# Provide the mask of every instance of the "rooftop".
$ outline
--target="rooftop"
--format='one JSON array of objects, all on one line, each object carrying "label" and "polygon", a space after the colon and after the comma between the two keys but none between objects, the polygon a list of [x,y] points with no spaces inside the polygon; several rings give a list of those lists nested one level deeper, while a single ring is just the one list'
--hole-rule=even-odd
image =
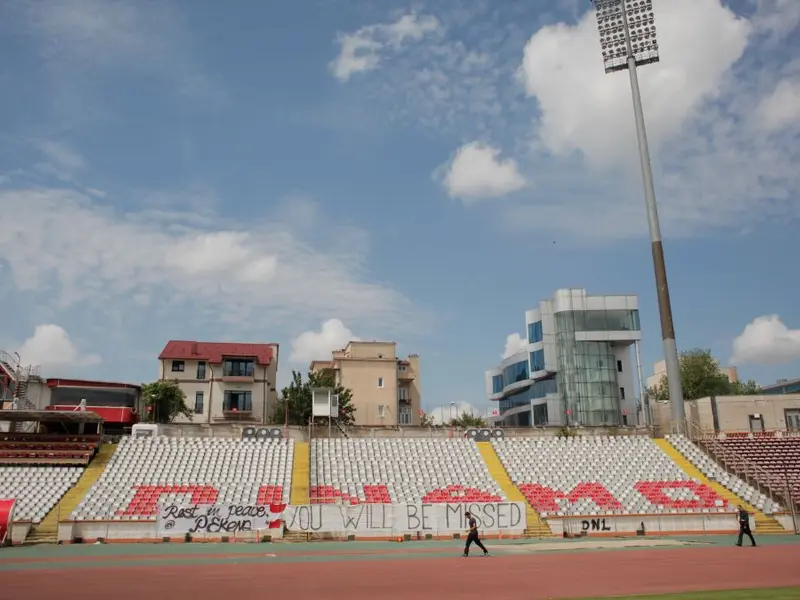
[{"label": "rooftop", "polygon": [[254,358],[259,365],[268,365],[272,362],[274,344],[235,343],[221,342],[206,342],[175,340],[169,340],[159,356],[159,360],[203,360],[213,364],[222,363],[224,358]]}]

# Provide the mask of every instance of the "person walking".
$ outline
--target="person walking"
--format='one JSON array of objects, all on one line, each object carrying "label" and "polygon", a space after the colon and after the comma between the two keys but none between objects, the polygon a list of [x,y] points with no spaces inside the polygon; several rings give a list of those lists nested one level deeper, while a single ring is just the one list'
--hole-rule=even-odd
[{"label": "person walking", "polygon": [[743,536],[748,536],[752,544],[752,547],[756,547],[756,542],[750,528],[750,524],[749,521],[750,515],[743,505],[739,505],[738,508],[739,532],[738,539],[736,545],[741,547],[743,542]]},{"label": "person walking", "polygon": [[469,530],[463,556],[468,558],[470,546],[474,543],[483,551],[483,556],[489,556],[489,552],[484,546],[479,538],[477,522],[470,512],[466,511],[465,515],[468,520],[469,526]]}]

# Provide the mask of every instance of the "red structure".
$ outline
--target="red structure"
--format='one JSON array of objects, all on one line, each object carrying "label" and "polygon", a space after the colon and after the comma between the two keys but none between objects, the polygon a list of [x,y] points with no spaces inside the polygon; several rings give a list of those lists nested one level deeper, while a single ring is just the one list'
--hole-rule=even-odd
[{"label": "red structure", "polygon": [[86,410],[96,413],[104,420],[106,430],[124,429],[138,422],[141,386],[127,383],[68,379],[47,379],[47,386],[50,390],[50,401],[45,410],[64,411],[78,411],[82,401],[86,400]]}]

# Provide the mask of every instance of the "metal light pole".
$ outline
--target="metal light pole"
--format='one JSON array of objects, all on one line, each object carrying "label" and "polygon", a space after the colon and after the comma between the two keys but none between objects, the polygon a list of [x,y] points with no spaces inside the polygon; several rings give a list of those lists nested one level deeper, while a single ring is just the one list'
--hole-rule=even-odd
[{"label": "metal light pole", "polygon": [[594,0],[606,74],[627,69],[629,73],[649,227],[656,285],[673,425],[677,428],[678,433],[685,433],[685,412],[680,371],[662,241],[648,144],[637,71],[637,66],[659,62],[658,44],[651,0]]}]

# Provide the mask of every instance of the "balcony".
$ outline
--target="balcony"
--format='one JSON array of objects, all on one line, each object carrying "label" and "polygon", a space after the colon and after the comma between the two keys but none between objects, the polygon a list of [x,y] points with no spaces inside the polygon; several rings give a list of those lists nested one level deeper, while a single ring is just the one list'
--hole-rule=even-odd
[{"label": "balcony", "polygon": [[255,382],[255,378],[254,374],[246,375],[229,375],[223,374],[220,380],[226,383],[252,384]]},{"label": "balcony", "polygon": [[410,397],[399,397],[397,402],[401,405],[405,406],[409,406],[413,403]]},{"label": "balcony", "polygon": [[223,410],[222,417],[218,417],[214,420],[220,421],[233,422],[248,422],[253,420],[252,411],[250,410],[242,410],[233,409],[229,410]]}]

